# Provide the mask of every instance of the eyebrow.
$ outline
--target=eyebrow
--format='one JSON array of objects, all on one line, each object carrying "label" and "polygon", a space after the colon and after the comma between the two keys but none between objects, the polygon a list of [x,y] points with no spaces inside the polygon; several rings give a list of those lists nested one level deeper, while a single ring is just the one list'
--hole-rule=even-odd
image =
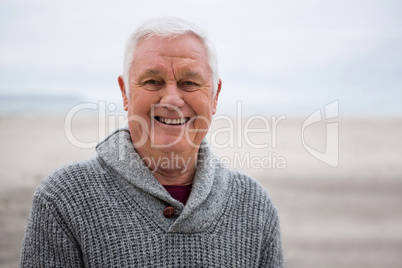
[{"label": "eyebrow", "polygon": [[139,75],[138,80],[140,81],[146,77],[149,76],[160,75],[161,71],[157,69],[148,69],[146,70]]},{"label": "eyebrow", "polygon": [[[146,69],[144,72],[139,75],[138,80],[139,81],[141,81],[142,80],[148,76],[159,76],[162,72],[158,69]],[[199,72],[195,71],[184,71],[182,77],[186,79],[192,79],[203,80],[203,78],[202,76]]]},{"label": "eyebrow", "polygon": [[186,71],[183,73],[183,77],[188,78],[198,79],[202,79],[202,75],[198,72],[190,71]]}]

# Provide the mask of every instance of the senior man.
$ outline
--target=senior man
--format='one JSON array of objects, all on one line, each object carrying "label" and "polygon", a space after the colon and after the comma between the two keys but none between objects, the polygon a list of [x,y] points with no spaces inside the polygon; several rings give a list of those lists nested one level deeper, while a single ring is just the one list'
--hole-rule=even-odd
[{"label": "senior man", "polygon": [[116,131],[97,146],[97,157],[61,168],[48,176],[34,193],[33,204],[24,239],[21,257],[21,267],[283,267],[283,260],[279,222],[276,209],[265,190],[250,177],[223,167],[213,155],[204,138],[216,108],[222,83],[218,77],[216,55],[204,32],[192,23],[176,18],[165,17],[147,20],[131,35],[127,43],[124,64],[124,73],[118,79],[128,120],[128,127]]}]

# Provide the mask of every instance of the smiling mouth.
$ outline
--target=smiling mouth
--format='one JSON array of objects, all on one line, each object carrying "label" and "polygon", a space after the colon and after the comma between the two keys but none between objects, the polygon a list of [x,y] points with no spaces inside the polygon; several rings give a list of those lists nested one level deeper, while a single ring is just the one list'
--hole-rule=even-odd
[{"label": "smiling mouth", "polygon": [[158,121],[164,124],[169,125],[183,125],[189,121],[191,119],[187,117],[183,118],[173,119],[160,117],[158,116],[153,117]]}]

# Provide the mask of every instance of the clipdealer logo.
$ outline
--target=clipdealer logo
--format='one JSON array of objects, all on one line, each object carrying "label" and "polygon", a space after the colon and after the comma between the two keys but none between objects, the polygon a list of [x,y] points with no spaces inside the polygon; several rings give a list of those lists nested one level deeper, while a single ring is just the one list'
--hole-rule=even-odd
[{"label": "clipdealer logo", "polygon": [[[97,103],[82,103],[72,107],[66,115],[65,120],[65,133],[66,137],[70,143],[79,148],[93,148],[108,135],[114,132],[116,128],[116,124],[121,127],[126,126],[129,120],[136,120],[144,126],[143,129],[147,129],[145,120],[138,116],[132,116],[128,118],[124,115],[108,115],[108,112],[112,112],[116,110],[116,105],[112,103],[107,106],[105,101],[101,101]],[[243,138],[248,147],[255,149],[265,149],[269,147],[276,148],[278,135],[277,136],[278,124],[288,118],[284,115],[278,116],[273,116],[269,119],[260,115],[256,115],[249,117],[243,126],[242,122],[243,116],[241,102],[238,102],[237,109],[237,115],[235,118],[225,115],[220,115],[213,118],[213,121],[224,121],[228,127],[219,128],[211,133],[210,142],[213,147],[221,149],[228,148],[242,148],[243,144]],[[335,119],[339,117],[339,101],[337,100],[324,106],[323,110],[319,109],[314,112],[304,120],[301,129],[301,142],[304,149],[316,159],[332,167],[337,167],[339,164],[339,123]],[[94,141],[82,141],[77,139],[74,135],[72,125],[73,118],[79,112],[86,109],[97,111],[98,121],[98,138]],[[272,169],[275,168],[282,169],[286,168],[286,158],[274,152],[269,152],[263,158],[247,154],[242,157],[237,153],[234,160],[222,158],[222,162],[232,162],[239,163],[240,168],[246,167],[249,162],[252,168],[259,166]],[[307,145],[305,132],[307,128],[317,123],[326,124],[325,141],[325,151],[321,152],[308,144]],[[249,136],[256,133],[266,133],[271,138],[270,143],[265,139],[263,144],[254,142]],[[251,122],[258,121],[263,124],[263,128],[251,128]],[[218,143],[217,135],[227,134],[227,139],[222,143]],[[149,133],[144,133],[145,139]],[[233,122],[237,120],[237,125]],[[183,138],[188,138],[185,134]]]},{"label": "clipdealer logo", "polygon": [[[333,167],[337,167],[339,164],[339,122],[332,122],[332,119],[339,117],[339,102],[340,101],[336,100],[324,106],[324,112],[319,109],[312,113],[303,123],[301,131],[301,138],[303,146],[312,156],[321,161]],[[330,120],[326,125],[325,151],[321,152],[309,146],[305,141],[305,129],[313,124],[326,121]]]}]

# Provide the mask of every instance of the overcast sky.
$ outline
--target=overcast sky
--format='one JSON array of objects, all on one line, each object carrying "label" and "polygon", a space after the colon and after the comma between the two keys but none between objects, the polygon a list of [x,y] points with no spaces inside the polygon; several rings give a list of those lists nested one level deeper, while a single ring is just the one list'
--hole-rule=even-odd
[{"label": "overcast sky", "polygon": [[209,0],[199,1],[180,0],[160,1],[98,1],[16,0],[0,0],[0,94],[28,94],[77,95],[90,100],[106,100],[120,104],[120,95],[116,78],[122,71],[122,59],[125,40],[134,28],[144,19],[152,16],[171,15],[188,19],[202,27],[209,33],[217,47],[220,73],[223,83],[220,105],[221,111],[235,109],[236,101],[242,99],[244,110],[271,113],[301,113],[308,114],[338,99],[341,113],[359,115],[402,115],[402,1],[372,0],[326,0],[236,1],[232,0],[216,1]]}]

